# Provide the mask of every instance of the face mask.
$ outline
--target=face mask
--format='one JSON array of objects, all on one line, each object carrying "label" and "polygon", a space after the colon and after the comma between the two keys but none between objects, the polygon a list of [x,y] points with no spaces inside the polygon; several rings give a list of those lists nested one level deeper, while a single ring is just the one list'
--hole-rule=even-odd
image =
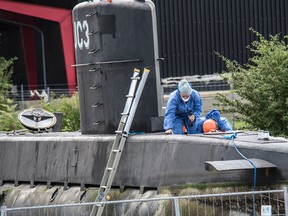
[{"label": "face mask", "polygon": [[189,101],[190,97],[189,97],[185,99],[181,97],[184,102],[185,102]]}]

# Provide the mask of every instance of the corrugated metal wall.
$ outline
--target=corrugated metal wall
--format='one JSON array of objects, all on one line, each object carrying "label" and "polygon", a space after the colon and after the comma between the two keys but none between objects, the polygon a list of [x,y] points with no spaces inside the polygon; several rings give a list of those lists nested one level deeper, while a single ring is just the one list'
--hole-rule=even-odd
[{"label": "corrugated metal wall", "polygon": [[249,29],[251,27],[265,36],[281,33],[282,36],[287,34],[288,26],[287,18],[288,16],[288,0],[153,0],[156,7],[158,27],[159,55],[165,59],[161,64],[161,78],[181,76],[200,75],[211,74],[225,70],[223,63],[214,53],[216,51],[221,53],[230,59],[234,59],[241,63],[246,63],[249,56],[246,47],[256,38]]}]

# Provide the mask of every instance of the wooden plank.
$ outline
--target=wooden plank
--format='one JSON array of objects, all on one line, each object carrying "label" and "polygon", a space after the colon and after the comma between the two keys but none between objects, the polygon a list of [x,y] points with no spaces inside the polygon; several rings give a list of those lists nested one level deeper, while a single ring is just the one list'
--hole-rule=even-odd
[{"label": "wooden plank", "polygon": [[[242,159],[240,160],[234,160],[214,161],[206,161],[205,164],[205,170],[213,172],[214,171],[226,171],[243,170],[247,170],[254,169],[254,167],[249,161]],[[257,169],[270,169],[277,168],[277,166],[267,161],[260,159],[254,158],[249,159],[254,163]]]}]

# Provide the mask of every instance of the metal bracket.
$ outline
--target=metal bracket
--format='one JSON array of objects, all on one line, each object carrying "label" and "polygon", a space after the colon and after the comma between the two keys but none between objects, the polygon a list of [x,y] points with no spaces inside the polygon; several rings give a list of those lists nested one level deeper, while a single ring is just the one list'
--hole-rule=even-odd
[{"label": "metal bracket", "polygon": [[94,30],[96,31],[92,31],[87,34],[90,36],[91,36],[99,32],[98,30]]},{"label": "metal bracket", "polygon": [[90,16],[98,15],[98,12],[94,11],[96,12],[92,12],[86,15],[86,17],[92,17]]},{"label": "metal bracket", "polygon": [[99,102],[96,103],[90,107],[94,108],[97,108],[103,105],[103,103],[97,103]]},{"label": "metal bracket", "polygon": [[99,125],[105,122],[106,121],[98,121],[92,124],[96,125]]},{"label": "metal bracket", "polygon": [[97,84],[89,88],[92,90],[95,90],[103,86],[101,85],[103,84]]},{"label": "metal bracket", "polygon": [[93,72],[97,71],[101,69],[101,67],[97,68],[95,67],[91,69],[89,69],[89,72]]},{"label": "metal bracket", "polygon": [[99,62],[93,63],[83,63],[72,65],[70,66],[75,67],[90,66],[96,65],[111,64],[126,63],[137,62],[141,62],[144,60],[141,58],[139,59],[124,60],[110,61]]},{"label": "metal bracket", "polygon": [[72,157],[70,166],[73,167],[77,167],[79,154],[79,148],[78,150],[77,145],[72,151]]},{"label": "metal bracket", "polygon": [[89,51],[88,54],[93,54],[100,51],[100,49],[93,49]]}]

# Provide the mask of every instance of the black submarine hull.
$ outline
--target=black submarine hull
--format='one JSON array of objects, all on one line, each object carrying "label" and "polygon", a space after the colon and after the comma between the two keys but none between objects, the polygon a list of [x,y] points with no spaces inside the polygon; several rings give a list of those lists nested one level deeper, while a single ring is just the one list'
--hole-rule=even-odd
[{"label": "black submarine hull", "polygon": [[[243,132],[238,134],[234,141],[224,138],[222,134],[214,135],[166,135],[161,133],[155,134],[146,134],[130,135],[126,143],[112,186],[117,187],[143,187],[152,188],[193,183],[224,182],[253,182],[253,169],[243,170],[234,170],[222,172],[210,172],[205,169],[205,161],[222,161],[243,159],[236,150],[234,145],[248,158],[258,158],[274,164],[276,168],[272,169],[257,169],[257,182],[271,182],[288,180],[287,156],[288,152],[288,144],[286,140],[280,139],[258,140],[257,132]],[[32,186],[38,183],[50,185],[57,184],[66,186],[70,185],[89,186],[87,185],[99,187],[115,136],[116,135],[83,135],[79,133],[46,133],[42,134],[30,134],[14,136],[0,135],[0,183],[13,182],[16,186],[20,183],[26,183]]]}]

